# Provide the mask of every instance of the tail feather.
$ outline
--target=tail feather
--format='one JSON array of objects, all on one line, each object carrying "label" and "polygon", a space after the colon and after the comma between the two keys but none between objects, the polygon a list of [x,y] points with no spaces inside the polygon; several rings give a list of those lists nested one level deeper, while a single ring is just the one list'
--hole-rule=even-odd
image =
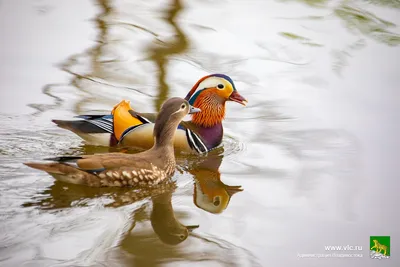
[{"label": "tail feather", "polygon": [[29,162],[23,164],[32,168],[40,170],[53,174],[66,174],[60,167],[61,164],[59,163],[46,163],[48,164],[38,163]]},{"label": "tail feather", "polygon": [[75,184],[79,184],[86,185],[94,187],[100,187],[101,185],[100,179],[96,176],[92,174],[76,168],[67,164],[61,163],[37,163],[29,162],[24,164],[32,168],[44,171],[48,173],[58,180],[63,182]]},{"label": "tail feather", "polygon": [[80,156],[59,156],[61,157],[47,158],[43,159],[46,160],[51,161],[64,162],[69,162],[78,160],[84,158]]},{"label": "tail feather", "polygon": [[52,120],[53,123],[57,124],[58,127],[69,130],[79,135],[80,134],[86,134],[105,133],[109,133],[109,131],[89,121],[83,120],[75,120],[71,121],[63,120]]},{"label": "tail feather", "polygon": [[116,143],[115,137],[113,133],[113,124],[112,120],[108,119],[79,120],[74,120],[70,121],[62,120],[54,120],[52,121],[61,128],[71,131],[83,139],[88,143],[94,145],[108,146],[113,145]]},{"label": "tail feather", "polygon": [[112,118],[112,115],[78,115],[73,117],[87,120],[93,120],[98,119],[109,116],[110,117]]}]

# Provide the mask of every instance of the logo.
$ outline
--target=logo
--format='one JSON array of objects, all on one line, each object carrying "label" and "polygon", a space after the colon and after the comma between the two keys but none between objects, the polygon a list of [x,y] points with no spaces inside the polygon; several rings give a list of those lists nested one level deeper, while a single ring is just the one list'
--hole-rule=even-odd
[{"label": "logo", "polygon": [[386,259],[390,258],[390,236],[370,236],[370,257],[373,259]]}]

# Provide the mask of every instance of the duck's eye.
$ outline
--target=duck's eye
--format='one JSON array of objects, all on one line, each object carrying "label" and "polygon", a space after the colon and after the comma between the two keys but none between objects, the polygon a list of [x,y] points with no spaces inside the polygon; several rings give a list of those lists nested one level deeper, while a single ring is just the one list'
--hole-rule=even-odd
[{"label": "duck's eye", "polygon": [[185,103],[184,105],[183,103],[181,106],[181,109],[185,109],[186,107]]},{"label": "duck's eye", "polygon": [[216,86],[220,89],[223,89],[224,87],[224,85],[222,84],[218,84],[218,86]]},{"label": "duck's eye", "polygon": [[185,235],[181,235],[179,236],[180,240],[184,240],[186,238]]},{"label": "duck's eye", "polygon": [[215,205],[213,206],[219,206],[220,205],[220,201],[219,197],[215,197],[217,198],[214,198],[213,204]]}]

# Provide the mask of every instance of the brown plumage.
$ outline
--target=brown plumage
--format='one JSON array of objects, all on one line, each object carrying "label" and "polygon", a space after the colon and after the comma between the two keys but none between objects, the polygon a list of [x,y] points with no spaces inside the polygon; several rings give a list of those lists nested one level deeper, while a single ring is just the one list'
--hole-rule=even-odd
[{"label": "brown plumage", "polygon": [[150,219],[154,231],[160,239],[164,243],[172,245],[176,245],[184,241],[188,237],[190,232],[195,229],[199,227],[199,225],[195,225],[185,226],[176,218],[175,213],[173,209],[172,202],[172,195],[173,191],[171,190],[162,194],[153,196],[152,201],[153,206]]},{"label": "brown plumage", "polygon": [[[154,146],[150,149],[141,153],[135,154],[114,153],[104,154],[86,155],[74,157],[60,157],[51,160],[58,162],[48,163],[25,163],[27,166],[48,172],[50,174],[58,180],[70,183],[87,185],[92,187],[113,186],[119,187],[130,186],[134,187],[141,186],[151,186],[159,183],[172,175],[175,170],[175,161],[173,143],[173,138],[178,125],[183,118],[188,114],[199,112],[200,110],[190,106],[186,100],[179,98],[171,98],[164,103],[156,119],[154,130],[154,135],[155,141]],[[72,165],[73,162],[76,166]]]}]

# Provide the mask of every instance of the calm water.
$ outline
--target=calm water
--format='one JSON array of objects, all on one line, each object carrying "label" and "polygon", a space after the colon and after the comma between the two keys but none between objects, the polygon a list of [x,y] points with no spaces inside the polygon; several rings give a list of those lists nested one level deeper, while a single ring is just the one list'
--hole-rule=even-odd
[{"label": "calm water", "polygon": [[[399,266],[400,246],[398,182],[399,136],[400,1],[396,0],[208,1],[106,1],[1,0],[0,5],[0,120],[0,266],[347,266]],[[109,189],[94,189],[55,182],[49,175],[25,167],[22,162],[53,156],[108,151],[104,148],[86,146],[77,136],[54,126],[50,119],[66,119],[77,114],[109,111],[120,99],[129,99],[138,111],[155,111],[168,96],[183,96],[201,76],[216,72],[232,76],[240,93],[250,101],[247,107],[228,102],[223,146],[204,159],[179,157],[179,170],[168,185],[149,192]],[[392,259],[380,261],[369,259],[369,239],[370,235],[390,235]],[[332,253],[324,250],[327,245],[362,246],[363,250],[335,252],[363,254],[361,258],[303,258],[298,255],[309,253]],[[228,191],[237,193],[220,200],[219,214],[198,200],[213,192],[223,192],[226,197]]]}]

